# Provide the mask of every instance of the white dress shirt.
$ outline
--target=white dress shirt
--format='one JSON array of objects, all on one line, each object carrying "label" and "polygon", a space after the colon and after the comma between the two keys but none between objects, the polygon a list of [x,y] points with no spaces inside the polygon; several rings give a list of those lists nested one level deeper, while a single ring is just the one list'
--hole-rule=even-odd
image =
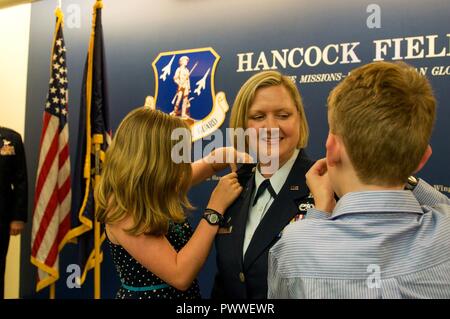
[{"label": "white dress shirt", "polygon": [[[265,190],[259,198],[254,206],[252,206],[257,190],[261,184],[266,178],[260,173],[259,166],[255,173],[255,184],[251,199],[244,238],[243,249],[243,255],[244,257],[254,233],[263,218],[273,202],[274,198],[270,194],[268,190]],[[296,149],[288,161],[274,173],[270,179],[270,183],[276,194],[280,192],[298,155],[301,150]]]}]

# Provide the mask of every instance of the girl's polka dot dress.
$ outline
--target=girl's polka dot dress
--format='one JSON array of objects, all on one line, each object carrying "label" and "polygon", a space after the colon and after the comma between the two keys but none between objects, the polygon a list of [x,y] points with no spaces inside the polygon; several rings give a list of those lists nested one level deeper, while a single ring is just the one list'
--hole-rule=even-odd
[{"label": "girl's polka dot dress", "polygon": [[[189,289],[183,292],[169,285],[144,267],[129,254],[122,246],[114,244],[107,239],[113,260],[122,283],[121,287],[117,293],[116,298],[119,299],[197,299],[201,298],[199,287],[197,280],[194,281]],[[187,221],[179,224],[170,223],[167,238],[177,252],[182,249],[191,237],[193,230]]]}]

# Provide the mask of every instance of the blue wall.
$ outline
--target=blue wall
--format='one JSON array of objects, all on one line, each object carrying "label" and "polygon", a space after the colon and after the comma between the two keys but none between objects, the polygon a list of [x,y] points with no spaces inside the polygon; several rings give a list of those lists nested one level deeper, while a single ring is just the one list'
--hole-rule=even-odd
[{"label": "blue wall", "polygon": [[[306,74],[341,73],[345,75],[352,69],[373,60],[375,56],[374,40],[436,35],[436,53],[445,48],[447,57],[410,59],[405,61],[417,67],[428,67],[427,75],[432,82],[438,101],[438,117],[432,140],[434,155],[420,174],[432,184],[447,187],[444,191],[448,195],[450,183],[450,154],[449,147],[450,107],[449,74],[441,76],[430,74],[434,66],[450,66],[450,34],[450,2],[446,0],[421,0],[377,1],[381,14],[381,27],[370,29],[367,25],[367,18],[372,14],[365,11],[372,1],[317,1],[282,0],[278,1],[242,0],[213,1],[208,0],[129,0],[125,1],[104,1],[103,22],[110,96],[111,125],[114,130],[122,119],[132,108],[142,105],[146,96],[154,94],[155,81],[151,64],[160,52],[209,47],[213,47],[221,57],[216,73],[215,90],[225,92],[230,108],[241,84],[255,72],[237,72],[239,65],[238,54],[253,52],[253,68],[263,50],[271,66],[271,51],[316,46],[323,49],[326,45],[360,42],[354,51],[361,62],[344,64],[341,56],[335,65],[305,66],[280,68],[280,72],[300,78]],[[30,185],[34,185],[38,159],[38,149],[43,108],[48,88],[50,49],[53,35],[55,0],[32,3],[26,124],[26,147]],[[91,25],[92,1],[78,1],[64,0],[62,6],[67,19],[64,30],[67,53],[70,99],[69,104],[71,151],[71,159],[75,158],[82,76]],[[324,157],[324,144],[328,130],[326,118],[326,100],[329,92],[338,81],[315,83],[298,83],[304,102],[311,130],[308,152],[311,158]],[[48,290],[35,294],[35,269],[29,264],[32,200],[34,193],[30,191],[30,215],[26,233],[23,237],[21,296],[27,298],[48,298]],[[63,298],[92,298],[92,271],[82,289],[69,290],[65,284],[67,276],[64,271],[67,265],[76,262],[76,247],[68,244],[61,254],[61,278],[57,285],[57,296]],[[113,298],[119,283],[107,249],[105,249],[105,261],[102,266],[102,298]],[[194,224],[198,221],[199,211],[206,206],[209,194],[216,182],[209,181],[192,189],[190,193],[191,200],[198,209],[192,216]],[[215,269],[213,251],[199,277],[203,296],[209,296]],[[69,27],[74,8],[80,10],[80,27]],[[401,55],[406,56],[406,41],[402,41]],[[385,60],[390,60],[394,55],[390,50]],[[425,54],[429,46],[425,41]],[[300,56],[294,56],[297,63]]]}]

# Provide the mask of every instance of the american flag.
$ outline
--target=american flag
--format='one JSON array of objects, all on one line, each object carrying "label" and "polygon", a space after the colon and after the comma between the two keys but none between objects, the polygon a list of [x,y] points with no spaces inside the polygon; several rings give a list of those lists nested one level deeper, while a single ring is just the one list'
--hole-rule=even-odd
[{"label": "american flag", "polygon": [[62,12],[57,10],[57,19],[51,59],[51,73],[48,93],[43,118],[43,126],[40,144],[39,162],[35,188],[31,251],[31,261],[38,269],[36,290],[38,291],[54,283],[59,277],[58,256],[61,249],[69,239],[67,235],[71,226],[71,187],[68,126],[68,86],[65,47],[62,28]]}]

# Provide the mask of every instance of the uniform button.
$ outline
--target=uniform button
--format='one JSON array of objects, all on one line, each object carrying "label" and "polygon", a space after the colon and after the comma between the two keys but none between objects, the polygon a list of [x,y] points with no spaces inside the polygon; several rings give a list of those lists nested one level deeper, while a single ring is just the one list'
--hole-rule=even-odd
[{"label": "uniform button", "polygon": [[246,282],[245,281],[245,276],[243,272],[240,272],[239,274],[239,278],[242,283]]}]

